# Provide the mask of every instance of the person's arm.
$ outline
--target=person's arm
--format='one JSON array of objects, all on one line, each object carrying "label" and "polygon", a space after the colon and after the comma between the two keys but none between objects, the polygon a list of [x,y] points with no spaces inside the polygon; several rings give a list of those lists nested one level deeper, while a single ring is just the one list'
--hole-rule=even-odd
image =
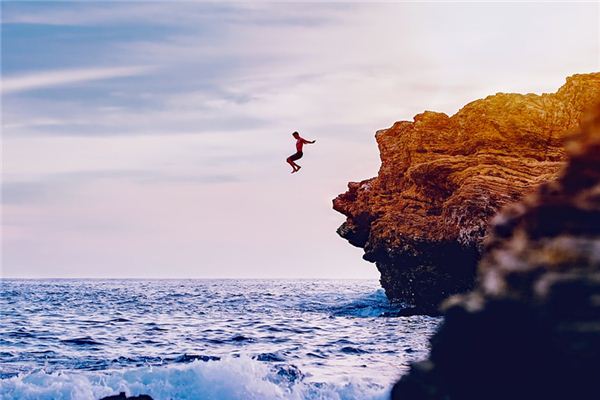
[{"label": "person's arm", "polygon": [[313,144],[317,141],[316,140],[310,141],[303,138],[302,137],[302,141],[306,144]]}]

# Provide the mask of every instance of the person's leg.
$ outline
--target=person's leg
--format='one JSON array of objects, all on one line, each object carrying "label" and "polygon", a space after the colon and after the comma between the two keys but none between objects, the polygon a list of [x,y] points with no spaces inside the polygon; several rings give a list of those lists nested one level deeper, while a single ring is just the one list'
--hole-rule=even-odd
[{"label": "person's leg", "polygon": [[302,158],[303,154],[302,152],[298,152],[291,156],[290,157],[291,163],[293,164],[294,170],[293,172],[296,172],[302,167],[294,162],[301,158]]},{"label": "person's leg", "polygon": [[286,161],[292,168],[293,169],[292,173],[296,171],[297,170],[296,165],[292,160],[291,157],[288,157]]}]

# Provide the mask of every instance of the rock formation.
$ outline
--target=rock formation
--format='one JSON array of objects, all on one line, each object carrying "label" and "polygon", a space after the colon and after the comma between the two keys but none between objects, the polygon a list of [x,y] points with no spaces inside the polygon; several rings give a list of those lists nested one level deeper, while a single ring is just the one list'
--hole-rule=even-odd
[{"label": "rock formation", "polygon": [[518,200],[542,182],[555,178],[564,161],[563,138],[576,127],[586,107],[600,99],[600,73],[570,76],[557,93],[539,95],[497,94],[468,104],[453,116],[427,111],[414,117],[414,122],[403,121],[376,133],[382,163],[377,177],[360,182],[351,182],[347,192],[338,196],[333,202],[334,209],[347,216],[346,222],[337,231],[352,244],[365,249],[364,259],[375,263],[381,274],[381,284],[391,300],[405,302],[417,307],[416,312],[435,313],[440,302],[449,295],[466,291],[472,287],[489,219],[504,205]]},{"label": "rock formation", "polygon": [[153,400],[151,396],[143,394],[142,394],[138,396],[127,396],[125,392],[121,392],[117,395],[113,395],[105,397],[99,400]]},{"label": "rock formation", "polygon": [[445,320],[431,341],[431,352],[428,360],[413,365],[409,373],[395,385],[392,395],[394,400],[556,399],[600,399],[600,382],[597,375],[600,362],[600,104],[596,114],[582,124],[582,133],[566,146],[570,159],[559,179],[541,185],[536,193],[505,209],[493,219],[478,272],[479,277],[476,289],[469,294],[456,296],[445,302]]}]

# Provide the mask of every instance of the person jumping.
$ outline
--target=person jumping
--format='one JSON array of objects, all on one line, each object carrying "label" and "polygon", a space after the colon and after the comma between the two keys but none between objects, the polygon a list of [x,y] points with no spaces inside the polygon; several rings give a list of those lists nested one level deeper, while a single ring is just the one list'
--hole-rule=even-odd
[{"label": "person jumping", "polygon": [[296,148],[297,152],[286,159],[286,162],[291,165],[293,169],[291,173],[294,173],[300,170],[301,166],[295,163],[296,159],[297,160],[303,157],[303,153],[302,149],[304,144],[314,144],[317,140],[310,141],[305,139],[300,136],[298,132],[293,132],[292,136],[296,139]]}]

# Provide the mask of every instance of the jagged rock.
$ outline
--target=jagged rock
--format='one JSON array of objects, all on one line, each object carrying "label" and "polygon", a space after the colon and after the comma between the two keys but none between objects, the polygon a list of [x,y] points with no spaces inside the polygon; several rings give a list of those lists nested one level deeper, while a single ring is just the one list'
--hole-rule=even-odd
[{"label": "jagged rock", "polygon": [[365,249],[364,259],[375,263],[381,274],[381,284],[391,300],[410,303],[423,313],[435,312],[440,302],[449,295],[466,291],[472,287],[489,219],[505,204],[517,201],[541,183],[555,178],[564,161],[563,138],[578,126],[580,118],[586,108],[600,99],[600,73],[570,76],[557,93],[540,95],[497,94],[468,104],[453,116],[427,111],[414,117],[414,122],[402,121],[376,134],[382,161],[378,176],[358,183],[352,181],[347,192],[338,196],[333,202],[333,208],[347,216],[346,222],[337,231],[352,244]]},{"label": "jagged rock", "polygon": [[131,396],[127,397],[125,392],[121,392],[117,395],[113,395],[105,397],[99,400],[154,400],[148,395],[144,395],[144,394],[137,396]]},{"label": "jagged rock", "polygon": [[391,398],[398,400],[594,399],[600,398],[600,381],[597,374],[600,361],[600,104],[596,114],[582,124],[582,132],[567,147],[570,159],[559,178],[541,186],[536,193],[505,209],[493,219],[479,268],[479,277],[476,289],[468,294],[455,296],[445,302],[445,320],[432,339],[429,359],[413,365],[408,373],[394,387]]}]

